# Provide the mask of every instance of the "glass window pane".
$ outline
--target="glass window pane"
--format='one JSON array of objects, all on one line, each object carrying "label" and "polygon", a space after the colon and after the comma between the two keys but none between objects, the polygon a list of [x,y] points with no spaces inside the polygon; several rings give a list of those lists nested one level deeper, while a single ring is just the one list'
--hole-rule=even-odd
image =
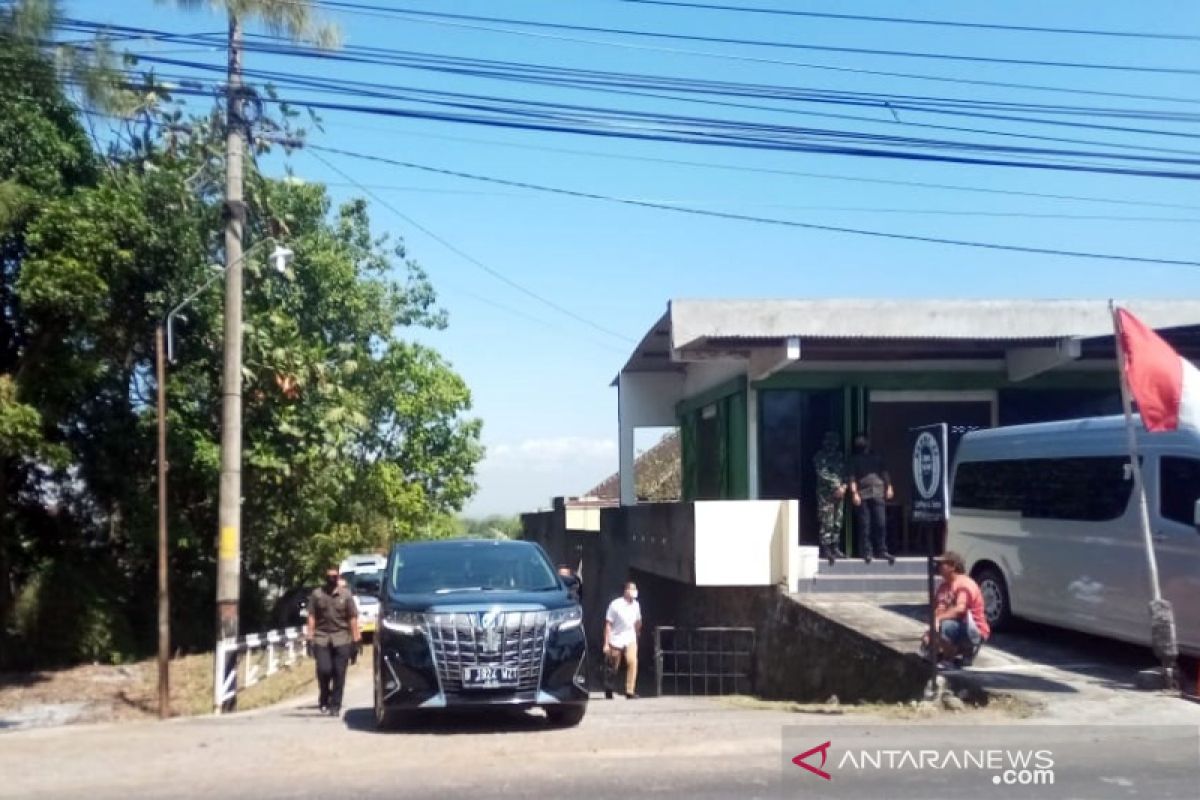
[{"label": "glass window pane", "polygon": [[1180,457],[1162,457],[1160,464],[1160,510],[1163,518],[1188,525],[1194,524],[1194,509],[1196,501],[1200,498],[1200,460]]}]

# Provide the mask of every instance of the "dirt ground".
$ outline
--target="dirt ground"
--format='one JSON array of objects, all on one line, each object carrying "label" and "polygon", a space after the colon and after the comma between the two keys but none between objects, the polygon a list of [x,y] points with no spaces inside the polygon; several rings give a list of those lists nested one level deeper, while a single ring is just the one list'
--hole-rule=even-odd
[{"label": "dirt ground", "polygon": [[[26,673],[0,673],[0,728],[42,727],[73,723],[115,722],[144,720],[157,717],[157,664],[153,659],[126,665],[88,665]],[[172,716],[189,716],[208,713],[211,709],[212,683],[212,654],[198,654],[172,660],[170,673]],[[269,705],[313,688],[315,684],[311,661],[301,659],[294,669],[285,669],[239,694],[239,707],[243,710]]]}]

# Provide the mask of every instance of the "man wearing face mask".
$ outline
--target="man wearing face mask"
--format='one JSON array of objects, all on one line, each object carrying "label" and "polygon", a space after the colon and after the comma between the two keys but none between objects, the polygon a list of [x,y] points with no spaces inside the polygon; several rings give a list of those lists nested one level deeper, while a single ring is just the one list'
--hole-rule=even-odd
[{"label": "man wearing face mask", "polygon": [[868,437],[860,433],[854,440],[854,454],[850,462],[847,481],[854,510],[860,553],[866,563],[871,563],[874,556],[886,559],[891,566],[896,561],[887,548],[886,503],[894,498],[894,489],[882,456],[872,451]]},{"label": "man wearing face mask", "polygon": [[636,691],[638,642],[643,625],[636,584],[631,581],[626,583],[623,595],[610,603],[606,613],[604,646],[603,650],[606,664],[605,677],[605,695],[608,700],[613,697],[613,685],[623,659],[626,667],[625,694],[628,699],[638,699]]},{"label": "man wearing face mask", "polygon": [[315,661],[321,713],[339,716],[348,664],[356,661],[361,647],[361,637],[358,627],[358,612],[352,595],[346,586],[340,582],[337,569],[332,567],[326,571],[324,585],[313,591],[308,604],[307,634]]}]

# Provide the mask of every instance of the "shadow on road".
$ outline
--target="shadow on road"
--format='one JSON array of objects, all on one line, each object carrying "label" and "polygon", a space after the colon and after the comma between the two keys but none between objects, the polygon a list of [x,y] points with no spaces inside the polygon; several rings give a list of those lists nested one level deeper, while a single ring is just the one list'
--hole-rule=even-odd
[{"label": "shadow on road", "polygon": [[426,712],[417,712],[389,731],[379,731],[375,725],[374,712],[371,708],[348,709],[343,715],[343,722],[348,730],[381,734],[440,735],[496,734],[539,731],[553,728],[544,715],[535,712],[516,709],[446,710],[434,713]]}]

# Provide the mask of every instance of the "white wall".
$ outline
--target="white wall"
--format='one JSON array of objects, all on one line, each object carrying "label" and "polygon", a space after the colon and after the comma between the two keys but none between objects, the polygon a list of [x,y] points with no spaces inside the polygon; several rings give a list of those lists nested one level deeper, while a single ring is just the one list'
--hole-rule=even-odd
[{"label": "white wall", "polygon": [[573,508],[567,507],[565,511],[565,530],[597,532],[600,530],[600,508]]},{"label": "white wall", "polygon": [[636,488],[634,471],[635,451],[635,429],[641,427],[672,427],[676,425],[675,406],[683,398],[684,376],[680,373],[653,373],[621,372],[618,381],[619,452],[620,462],[621,505],[632,505],[636,503]]},{"label": "white wall", "polygon": [[682,398],[691,398],[746,374],[747,368],[747,360],[715,360],[691,362],[686,364],[686,375],[682,391]]},{"label": "white wall", "polygon": [[801,562],[798,544],[798,502],[794,501],[731,500],[727,501],[702,501],[694,503],[695,525],[695,581],[697,586],[768,586],[786,583],[793,592],[800,576]]}]

